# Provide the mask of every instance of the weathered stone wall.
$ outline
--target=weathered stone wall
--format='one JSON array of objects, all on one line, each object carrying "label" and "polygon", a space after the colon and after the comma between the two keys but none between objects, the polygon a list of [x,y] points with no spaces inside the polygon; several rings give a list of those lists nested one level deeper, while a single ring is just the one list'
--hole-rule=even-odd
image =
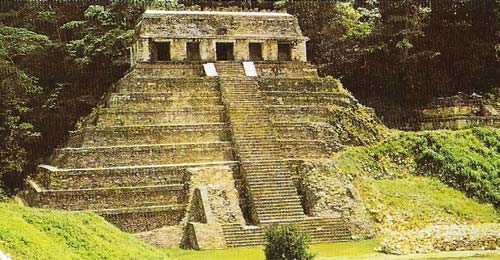
[{"label": "weathered stone wall", "polygon": [[147,38],[149,37],[168,38],[176,37],[183,38],[221,38],[227,36],[252,36],[266,38],[274,37],[277,38],[299,38],[303,37],[296,18],[291,15],[283,13],[250,13],[228,12],[165,12],[152,10],[143,14],[143,18],[136,31],[139,36]]},{"label": "weathered stone wall", "polygon": [[[255,62],[255,66],[259,76],[272,78],[276,77],[295,78],[317,78],[318,76],[317,69],[312,65],[302,62],[290,62]],[[274,50],[272,49],[268,51],[273,54]],[[275,48],[277,49],[277,43]]]},{"label": "weathered stone wall", "polygon": [[346,145],[358,145],[367,144],[379,140],[384,129],[378,121],[372,111],[358,104],[349,92],[343,89],[339,81],[332,78],[307,78],[280,77],[276,78],[263,78],[259,80],[260,89],[265,101],[273,123],[273,127],[283,149],[285,156],[289,158],[308,158],[313,159],[328,158],[332,153],[340,150]]},{"label": "weathered stone wall", "polygon": [[[145,211],[141,209],[137,210],[122,210],[114,212],[97,212],[101,215],[108,221],[124,231],[132,233],[144,232],[161,228],[167,226],[175,226],[181,221],[184,216],[184,207],[158,207],[148,211]],[[182,237],[181,233],[178,237]]]},{"label": "weathered stone wall", "polygon": [[293,170],[298,181],[299,189],[303,195],[303,205],[307,214],[311,216],[322,216],[326,217],[341,216],[349,222],[352,235],[354,239],[365,239],[373,236],[373,232],[367,212],[359,193],[353,184],[351,179],[340,171],[331,160],[314,162],[302,161],[290,161],[290,166]]},{"label": "weathered stone wall", "polygon": [[228,142],[216,142],[214,143],[171,144],[160,145],[134,146],[98,147],[92,148],[65,148],[57,150],[52,160],[53,164],[61,168],[97,168],[119,166],[148,165],[156,165],[182,163],[232,161],[232,145]]},{"label": "weathered stone wall", "polygon": [[142,186],[167,185],[172,184],[180,184],[189,179],[189,173],[185,170],[185,166],[153,167],[137,167],[89,169],[59,169],[49,166],[40,166],[36,181],[43,188],[49,190],[76,189],[107,188]]},{"label": "weathered stone wall", "polygon": [[229,140],[229,133],[227,127],[222,123],[207,123],[209,124],[170,126],[163,125],[153,126],[110,127],[100,128],[84,128],[72,133],[71,134],[68,144],[69,147],[88,147],[111,146],[136,144],[134,145],[176,143],[199,142],[213,142]]},{"label": "weathered stone wall", "polygon": [[224,118],[224,107],[220,106],[214,106],[216,107],[198,108],[189,108],[191,107],[184,108],[163,110],[137,111],[122,111],[118,109],[102,109],[98,111],[97,120],[97,126],[101,127],[108,126],[120,126],[143,125],[175,124],[191,124],[203,122],[204,123],[212,123],[221,122]]},{"label": "weathered stone wall", "polygon": [[181,204],[186,202],[185,189],[184,185],[175,184],[149,187],[135,187],[113,188],[94,189],[82,190],[38,190],[36,200],[29,203],[33,206],[51,208],[57,208],[67,210],[85,210],[89,209],[96,210],[120,208],[129,208],[145,206],[156,206],[176,204]]}]

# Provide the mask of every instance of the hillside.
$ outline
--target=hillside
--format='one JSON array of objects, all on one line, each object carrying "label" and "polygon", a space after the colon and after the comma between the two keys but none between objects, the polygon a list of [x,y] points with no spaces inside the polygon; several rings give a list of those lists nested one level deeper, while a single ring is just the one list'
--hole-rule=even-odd
[{"label": "hillside", "polygon": [[401,230],[420,228],[430,224],[476,223],[499,222],[498,206],[500,205],[499,192],[500,152],[499,148],[500,130],[489,128],[476,128],[458,131],[396,132],[383,141],[371,146],[352,147],[334,157],[338,170],[349,176],[360,193],[366,208],[378,231]]},{"label": "hillside", "polygon": [[22,206],[12,201],[0,203],[0,250],[13,256],[13,259],[105,259],[150,259],[154,257],[167,257],[168,255],[146,244],[135,239],[132,235],[122,232],[93,213],[80,213],[76,214],[61,211],[34,209]]}]

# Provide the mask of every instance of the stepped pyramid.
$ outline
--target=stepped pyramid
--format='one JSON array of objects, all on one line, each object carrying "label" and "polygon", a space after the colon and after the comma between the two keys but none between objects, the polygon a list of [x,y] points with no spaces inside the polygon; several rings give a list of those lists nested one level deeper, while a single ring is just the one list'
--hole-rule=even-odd
[{"label": "stepped pyramid", "polygon": [[[136,29],[136,41],[131,50],[132,69],[113,87],[113,91],[104,97],[104,104],[82,121],[82,126],[72,133],[66,147],[55,150],[49,165],[41,165],[35,178],[31,180],[24,199],[29,205],[75,211],[92,210],[125,231],[134,233],[155,231],[167,227],[177,227],[177,241],[184,246],[194,248],[220,248],[264,244],[264,230],[270,225],[288,223],[294,224],[311,236],[313,242],[341,241],[351,239],[350,223],[341,217],[312,217],[303,210],[304,198],[291,165],[296,161],[327,158],[341,146],[333,137],[334,128],[329,122],[335,111],[351,105],[355,101],[332,79],[318,77],[315,67],[307,63],[305,49],[307,38],[302,35],[296,19],[290,15],[282,13],[209,12],[183,11],[146,11]],[[217,76],[208,77],[210,66],[204,68],[205,63],[212,63]],[[254,69],[258,77],[249,76]],[[242,63],[254,59],[254,64]]]}]

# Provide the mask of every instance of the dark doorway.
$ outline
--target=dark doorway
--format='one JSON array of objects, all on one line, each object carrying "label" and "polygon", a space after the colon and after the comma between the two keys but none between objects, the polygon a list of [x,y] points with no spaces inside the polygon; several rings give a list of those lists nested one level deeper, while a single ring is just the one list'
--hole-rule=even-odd
[{"label": "dark doorway", "polygon": [[190,61],[197,61],[201,60],[200,47],[200,46],[199,42],[189,42],[186,44],[187,60]]},{"label": "dark doorway", "polygon": [[171,60],[170,49],[170,43],[168,42],[155,42],[156,60],[159,61],[169,61]]},{"label": "dark doorway", "polygon": [[233,43],[216,43],[216,50],[217,60],[222,61],[230,61],[234,60],[234,47]]},{"label": "dark doorway", "polygon": [[263,60],[262,53],[262,44],[260,43],[249,43],[249,52],[250,60],[253,61],[261,61]]},{"label": "dark doorway", "polygon": [[292,45],[291,43],[279,43],[278,46],[278,60],[281,61],[291,61],[292,59],[291,55]]}]

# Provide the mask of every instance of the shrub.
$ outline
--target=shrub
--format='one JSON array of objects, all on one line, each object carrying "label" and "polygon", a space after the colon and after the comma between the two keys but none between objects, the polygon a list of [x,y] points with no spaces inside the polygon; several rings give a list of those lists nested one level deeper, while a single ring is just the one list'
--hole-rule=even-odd
[{"label": "shrub", "polygon": [[308,252],[308,247],[309,237],[305,234],[301,232],[293,225],[276,225],[278,226],[273,226],[268,229],[265,234],[267,241],[266,247],[264,249],[266,260],[307,260],[314,259],[314,255]]}]

